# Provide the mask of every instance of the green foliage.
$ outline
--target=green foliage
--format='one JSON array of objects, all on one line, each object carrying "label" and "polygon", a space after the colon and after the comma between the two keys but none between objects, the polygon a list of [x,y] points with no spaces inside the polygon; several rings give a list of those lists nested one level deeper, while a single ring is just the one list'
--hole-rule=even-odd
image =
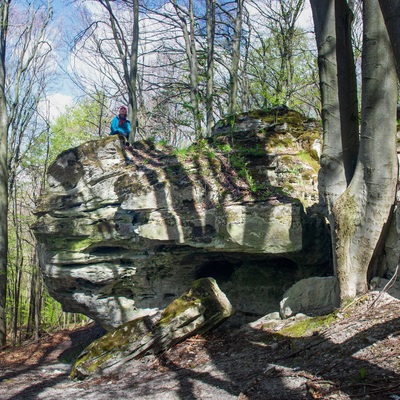
[{"label": "green foliage", "polygon": [[109,133],[109,126],[113,116],[110,115],[107,120],[103,117],[105,105],[99,101],[86,98],[76,105],[67,109],[64,113],[57,118],[54,124],[51,125],[50,144],[50,160],[52,160],[61,152],[70,148],[75,147],[87,141],[107,136]]},{"label": "green foliage", "polygon": [[311,165],[315,172],[318,172],[320,167],[319,161],[315,159],[311,153],[310,152],[302,151],[297,154],[296,155],[297,158],[303,162],[309,164],[307,165]]},{"label": "green foliage", "polygon": [[107,136],[109,133],[109,127],[112,116],[104,116],[105,111],[104,109],[105,105],[101,102],[101,94],[93,99],[85,98],[74,106],[67,108],[65,112],[58,117],[53,124],[51,124],[50,129],[34,139],[31,147],[22,161],[23,168],[30,169],[35,168],[40,169],[44,167],[47,159],[48,164],[54,160],[62,151],[75,147],[87,141]]},{"label": "green foliage", "polygon": [[361,382],[366,380],[367,378],[367,372],[362,366],[359,371],[358,380],[361,381]]},{"label": "green foliage", "polygon": [[[270,36],[260,39],[258,46],[254,46],[250,53],[247,73],[250,77],[250,91],[258,104],[268,107],[284,104],[291,108],[299,109],[308,114],[310,109],[312,115],[319,107],[318,101],[317,68],[314,55],[307,50],[310,46],[307,42],[307,36],[301,29],[296,28],[291,43],[284,44],[291,46],[292,56],[283,52],[283,40],[288,40],[281,36],[282,32],[278,30],[272,30]],[[311,107],[306,109],[308,103]]]},{"label": "green foliage", "polygon": [[258,191],[259,187],[250,173],[249,168],[248,170],[247,166],[249,163],[242,154],[238,153],[233,153],[231,156],[231,164],[233,168],[234,169],[235,169],[240,177],[244,178],[247,183],[248,184],[250,189],[253,193]]}]

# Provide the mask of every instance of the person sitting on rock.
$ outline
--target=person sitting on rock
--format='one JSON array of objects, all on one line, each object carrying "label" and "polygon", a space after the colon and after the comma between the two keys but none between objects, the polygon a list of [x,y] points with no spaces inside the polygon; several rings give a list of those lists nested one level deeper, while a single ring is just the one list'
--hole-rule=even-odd
[{"label": "person sitting on rock", "polygon": [[114,135],[116,134],[121,135],[125,137],[127,142],[129,141],[130,127],[130,122],[127,118],[127,114],[128,112],[127,107],[123,106],[121,106],[119,110],[119,114],[113,118],[110,128],[110,135]]}]

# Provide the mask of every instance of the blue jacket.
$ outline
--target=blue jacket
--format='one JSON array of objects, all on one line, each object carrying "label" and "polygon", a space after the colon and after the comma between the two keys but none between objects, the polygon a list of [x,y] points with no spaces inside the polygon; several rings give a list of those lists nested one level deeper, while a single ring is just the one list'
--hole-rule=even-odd
[{"label": "blue jacket", "polygon": [[122,126],[119,126],[119,117],[117,116],[115,117],[114,117],[111,123],[110,130],[110,135],[112,135],[119,134],[124,136],[129,139],[130,127],[130,121],[126,119]]}]

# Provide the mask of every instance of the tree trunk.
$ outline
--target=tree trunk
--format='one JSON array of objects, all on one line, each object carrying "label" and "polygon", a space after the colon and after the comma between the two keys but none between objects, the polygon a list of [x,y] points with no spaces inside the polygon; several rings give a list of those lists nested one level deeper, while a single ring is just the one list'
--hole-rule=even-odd
[{"label": "tree trunk", "polygon": [[25,340],[26,339],[32,338],[34,330],[35,322],[35,310],[36,292],[35,294],[36,288],[36,281],[37,277],[35,257],[36,259],[35,250],[33,247],[30,261],[31,269],[31,278],[29,284],[29,288],[30,292],[29,297],[29,303],[28,316],[26,334]]},{"label": "tree trunk", "polygon": [[397,178],[396,130],[397,84],[392,51],[382,15],[379,11],[379,0],[364,0],[364,37],[362,71],[362,100],[360,141],[358,140],[357,107],[354,64],[350,40],[351,12],[346,0],[311,0],[318,48],[321,88],[324,135],[323,154],[321,158],[320,187],[323,203],[326,207],[331,226],[334,268],[340,284],[340,295],[342,302],[367,290],[368,271],[379,251],[387,223],[394,203]]},{"label": "tree trunk", "polygon": [[337,53],[335,20],[336,16],[335,11],[335,0],[310,0],[312,8],[318,52],[318,63],[320,78],[320,88],[321,92],[323,132],[324,132],[322,153],[320,162],[321,166],[319,177],[319,191],[321,199],[321,203],[326,206],[330,223],[334,224],[330,211],[337,198],[343,193],[347,186],[343,160],[339,100],[339,84],[337,76],[338,67],[336,53]]},{"label": "tree trunk", "polygon": [[214,82],[214,54],[215,32],[215,18],[216,0],[206,0],[207,18],[207,24],[206,28],[207,30],[207,66],[206,77],[207,81],[206,96],[206,136],[210,136],[212,127],[214,122],[213,111],[213,95],[214,90],[213,86]]},{"label": "tree trunk", "polygon": [[391,42],[394,54],[396,61],[398,78],[400,79],[400,22],[400,0],[379,0],[380,5],[387,29]]},{"label": "tree trunk", "polygon": [[132,121],[130,138],[129,139],[131,143],[135,141],[138,130],[138,113],[137,90],[138,60],[139,36],[139,7],[138,0],[133,0],[133,35],[131,47],[130,66],[130,84],[128,87],[130,88],[129,95],[130,101],[130,105],[132,109],[131,114],[131,121]]},{"label": "tree trunk", "polygon": [[[18,195],[15,185],[13,190],[9,188],[10,217],[12,217],[13,229],[15,236],[15,243],[13,251],[13,268],[14,270],[13,279],[10,279],[8,284],[12,286],[13,290],[9,300],[10,300],[12,312],[11,319],[11,327],[10,332],[11,342],[13,346],[17,343],[17,335],[20,322],[20,311],[21,289],[24,259],[22,236],[22,222],[20,206],[18,203]],[[9,269],[11,266],[11,260],[9,263]]]},{"label": "tree trunk", "polygon": [[[199,88],[198,67],[197,54],[195,42],[195,23],[193,9],[193,1],[189,0],[189,7],[188,14],[185,14],[181,7],[173,0],[172,3],[178,16],[185,44],[185,49],[189,67],[190,95],[191,108],[193,116],[195,135],[196,139],[200,138],[202,135],[200,110],[199,109]],[[189,30],[187,24],[186,17],[189,17]]]},{"label": "tree trunk", "polygon": [[337,0],[335,4],[337,48],[341,50],[337,52],[337,66],[338,70],[339,100],[340,118],[343,160],[346,182],[348,186],[354,174],[359,148],[359,127],[357,90],[356,71],[354,61],[351,30],[353,17],[353,13],[347,4],[346,0]]},{"label": "tree trunk", "polygon": [[1,214],[0,223],[0,347],[6,344],[6,301],[7,279],[7,264],[8,242],[8,227],[7,223],[8,207],[8,182],[7,159],[8,125],[9,127],[7,111],[5,83],[6,70],[5,66],[6,50],[6,40],[8,24],[8,20],[9,0],[1,1],[0,8],[0,100],[0,216]]},{"label": "tree trunk", "polygon": [[240,56],[240,48],[241,36],[242,24],[243,4],[243,0],[237,0],[236,16],[234,22],[234,34],[232,40],[232,62],[230,72],[230,80],[229,103],[228,113],[231,117],[236,113],[237,109],[238,76]]},{"label": "tree trunk", "polygon": [[362,77],[362,120],[359,156],[354,176],[347,190],[334,205],[333,212],[336,221],[335,236],[335,246],[338,268],[341,300],[352,297],[367,290],[367,277],[368,269],[379,246],[382,234],[390,216],[394,202],[397,180],[396,121],[397,101],[397,83],[395,65],[389,39],[379,7],[378,0],[364,0],[364,35]]}]

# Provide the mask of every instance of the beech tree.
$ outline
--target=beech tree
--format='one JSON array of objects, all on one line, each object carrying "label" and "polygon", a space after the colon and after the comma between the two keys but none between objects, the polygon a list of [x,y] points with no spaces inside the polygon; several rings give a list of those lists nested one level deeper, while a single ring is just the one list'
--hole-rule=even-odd
[{"label": "beech tree", "polygon": [[[307,72],[300,66],[301,58],[305,58],[304,54],[298,55],[305,52],[300,51],[299,47],[301,40],[305,35],[303,31],[297,26],[301,14],[304,8],[305,0],[268,0],[262,3],[257,0],[249,0],[250,4],[257,10],[257,14],[258,24],[263,23],[270,33],[270,37],[266,38],[264,34],[256,32],[259,36],[256,42],[260,46],[254,50],[265,60],[258,60],[258,63],[266,70],[264,73],[268,80],[262,83],[267,86],[273,104],[290,106],[290,101],[294,93],[299,90],[299,84],[296,80],[296,69],[303,69],[303,86],[305,79],[304,73]],[[255,70],[259,68],[259,65],[254,65]]]},{"label": "beech tree", "polygon": [[206,79],[207,84],[206,89],[206,135],[210,136],[214,121],[214,109],[213,105],[214,85],[214,68],[215,46],[216,17],[216,0],[206,0],[206,8],[207,12],[206,17],[207,46],[207,56]]},{"label": "beech tree", "polygon": [[233,19],[233,25],[234,27],[232,39],[232,58],[231,67],[229,71],[229,91],[228,114],[230,116],[234,115],[237,111],[238,80],[239,78],[238,73],[239,69],[241,41],[242,34],[243,12],[243,0],[237,0],[236,3],[235,17]]},{"label": "beech tree", "polygon": [[6,90],[5,86],[6,78],[6,41],[8,26],[8,20],[10,0],[5,0],[0,3],[0,92],[0,212],[2,217],[0,219],[0,347],[6,344],[6,300],[7,278],[7,266],[8,236],[7,217],[8,203],[8,183],[7,160],[7,150],[8,126],[9,126],[6,102]]},{"label": "beech tree", "polygon": [[193,7],[193,0],[189,0],[187,9],[180,6],[176,0],[170,0],[174,8],[179,21],[178,23],[184,39],[185,49],[189,70],[190,94],[190,106],[192,111],[195,134],[195,137],[198,138],[202,136],[201,117],[199,105],[199,70],[195,34],[195,19]]},{"label": "beech tree", "polygon": [[126,31],[123,25],[120,21],[120,17],[118,13],[118,8],[114,9],[110,0],[97,0],[107,11],[109,17],[109,21],[115,46],[115,54],[117,54],[119,62],[115,62],[115,56],[111,50],[111,54],[106,51],[103,51],[102,46],[103,39],[100,40],[98,49],[105,60],[112,65],[115,70],[122,71],[122,81],[126,86],[128,90],[128,107],[131,124],[130,142],[134,141],[136,137],[137,124],[138,118],[137,87],[138,61],[139,35],[139,4],[138,0],[133,0],[125,2],[130,9],[132,14],[131,25],[131,35],[127,37]]},{"label": "beech tree", "polygon": [[[361,115],[359,120],[354,60],[351,49],[352,2],[344,0],[311,0],[318,52],[324,136],[319,184],[322,203],[326,209],[332,236],[334,269],[339,282],[341,301],[366,291],[368,278],[373,273],[387,226],[394,205],[398,172],[396,146],[397,81],[392,49],[378,0],[363,0],[363,30]],[[397,14],[388,12],[388,21],[399,23],[399,1],[381,1],[396,7]],[[395,34],[395,41],[400,36]]]},{"label": "beech tree", "polygon": [[[71,58],[73,74],[69,74],[74,82],[86,95],[99,102],[99,106],[104,108],[106,101],[110,104],[125,102],[128,107],[128,115],[131,122],[131,141],[135,141],[138,130],[138,69],[139,47],[139,0],[132,0],[121,2],[109,0],[94,0],[100,6],[90,11],[86,8],[83,1],[79,1],[82,5],[79,23],[84,24],[80,31],[74,38],[73,57]],[[104,94],[103,98],[98,94]]]}]

